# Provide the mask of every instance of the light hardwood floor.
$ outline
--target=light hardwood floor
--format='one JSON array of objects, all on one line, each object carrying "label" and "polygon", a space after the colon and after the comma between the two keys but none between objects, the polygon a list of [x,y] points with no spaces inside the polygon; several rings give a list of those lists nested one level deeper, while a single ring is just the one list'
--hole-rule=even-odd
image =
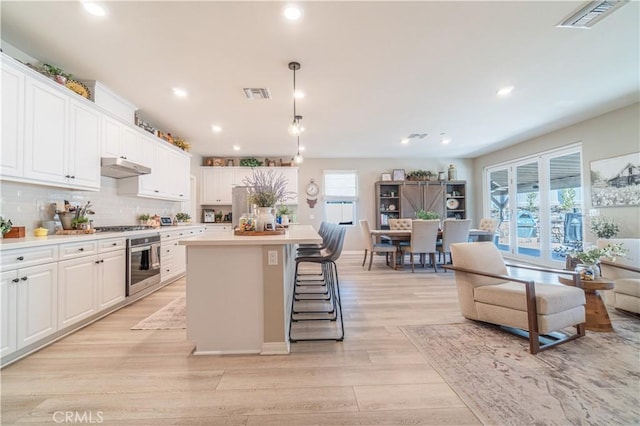
[{"label": "light hardwood floor", "polygon": [[186,330],[129,330],[134,325],[185,292],[185,283],[183,279],[2,370],[2,424],[27,423],[55,424],[68,411],[108,424],[127,425],[199,424],[204,425],[379,425],[400,424],[463,425],[479,424],[478,420],[400,330],[401,325],[454,323],[464,321],[459,312],[453,274],[418,268],[413,275],[408,267],[402,272],[385,267],[383,258],[376,257],[371,272],[361,267],[362,255],[343,254],[339,264],[346,337],[343,342],[303,342],[292,344],[292,353],[287,356],[191,356],[193,345],[186,340]]}]

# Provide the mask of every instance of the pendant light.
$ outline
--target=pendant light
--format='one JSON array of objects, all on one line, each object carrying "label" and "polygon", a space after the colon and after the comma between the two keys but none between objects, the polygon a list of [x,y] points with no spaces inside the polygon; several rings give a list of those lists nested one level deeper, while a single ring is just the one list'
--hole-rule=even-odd
[{"label": "pendant light", "polygon": [[294,163],[300,165],[298,164],[302,164],[304,160],[301,154],[300,153],[300,149],[299,136],[297,136],[297,153],[295,157],[294,158]]},{"label": "pendant light", "polygon": [[298,136],[305,130],[301,123],[302,116],[297,114],[296,107],[296,71],[300,69],[301,67],[300,63],[296,62],[291,62],[288,64],[288,68],[293,71],[293,120],[288,128],[289,133],[293,136]]}]

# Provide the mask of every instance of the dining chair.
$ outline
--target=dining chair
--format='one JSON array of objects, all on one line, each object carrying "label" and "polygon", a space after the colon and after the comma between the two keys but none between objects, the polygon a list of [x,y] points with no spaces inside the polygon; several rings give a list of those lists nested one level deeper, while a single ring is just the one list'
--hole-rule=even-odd
[{"label": "dining chair", "polygon": [[492,235],[482,235],[477,237],[477,241],[493,241],[494,237],[497,227],[497,220],[490,218],[481,218],[479,224],[478,229],[485,231]]},{"label": "dining chair", "polygon": [[442,243],[437,248],[440,260],[440,255],[444,255],[443,263],[447,264],[447,254],[449,254],[449,258],[451,261],[451,244],[464,242],[468,242],[471,224],[471,220],[467,219],[462,220],[447,220],[443,221],[442,238]]},{"label": "dining chair", "polygon": [[397,246],[390,244],[374,243],[369,224],[367,220],[359,220],[360,225],[365,245],[364,258],[362,264],[363,268],[367,259],[367,255],[369,252],[369,263],[368,270],[371,270],[373,257],[374,253],[384,253],[386,258],[387,265],[389,265],[389,254],[392,254],[392,264],[395,269],[396,263]]},{"label": "dining chair", "polygon": [[437,271],[436,261],[435,257],[437,240],[440,221],[436,219],[434,220],[412,220],[411,238],[409,245],[401,247],[403,259],[406,253],[410,253],[410,258],[412,273],[416,272],[415,271],[414,255],[419,253],[422,266],[424,266],[426,254],[430,255],[431,261],[435,271]]},{"label": "dining chair", "polygon": [[398,219],[388,219],[389,229],[394,230],[411,230],[412,228],[412,219],[402,218]]}]

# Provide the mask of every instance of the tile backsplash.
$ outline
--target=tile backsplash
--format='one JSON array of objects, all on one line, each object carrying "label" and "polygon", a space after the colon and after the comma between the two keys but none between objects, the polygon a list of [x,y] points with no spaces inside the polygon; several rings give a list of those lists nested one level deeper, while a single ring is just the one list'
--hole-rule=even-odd
[{"label": "tile backsplash", "polygon": [[90,201],[95,212],[90,218],[95,226],[124,225],[131,225],[136,224],[138,215],[145,213],[172,216],[182,210],[182,202],[177,202],[149,199],[132,196],[117,195],[117,180],[109,177],[101,177],[101,191],[82,191],[53,187],[4,181],[0,182],[0,216],[11,221],[15,226],[26,226],[28,233],[41,225],[45,221],[54,219],[55,207],[53,203],[67,200],[74,205],[83,205]]}]

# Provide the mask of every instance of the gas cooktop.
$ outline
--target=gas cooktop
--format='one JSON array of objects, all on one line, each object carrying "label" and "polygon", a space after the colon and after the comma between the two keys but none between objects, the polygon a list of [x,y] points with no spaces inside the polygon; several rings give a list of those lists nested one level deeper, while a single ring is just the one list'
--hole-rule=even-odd
[{"label": "gas cooktop", "polygon": [[104,226],[94,227],[97,233],[110,232],[122,232],[131,231],[150,230],[155,228],[151,226],[139,225],[124,225],[122,226]]}]

